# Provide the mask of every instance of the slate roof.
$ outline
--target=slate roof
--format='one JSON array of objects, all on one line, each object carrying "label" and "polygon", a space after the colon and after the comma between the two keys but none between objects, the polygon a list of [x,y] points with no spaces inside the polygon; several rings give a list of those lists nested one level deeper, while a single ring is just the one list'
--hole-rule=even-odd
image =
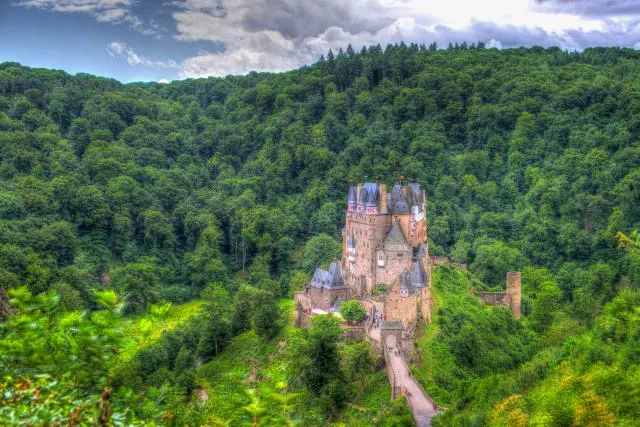
[{"label": "slate roof", "polygon": [[419,257],[413,264],[411,271],[411,275],[410,279],[411,281],[411,285],[415,288],[423,288],[426,284],[426,273],[424,269],[424,265]]},{"label": "slate roof", "polygon": [[408,191],[409,203],[412,205],[417,205],[421,206],[423,202],[423,194],[422,190],[423,190],[421,185],[416,183],[408,183]]},{"label": "slate roof", "polygon": [[[415,183],[410,183],[406,186],[403,186],[399,183],[395,183],[392,190],[386,196],[386,200],[387,208],[390,213],[405,214],[410,213],[411,206],[418,206],[421,208],[424,201],[422,185]],[[358,186],[350,186],[348,194],[348,204],[356,204],[361,206],[374,207],[379,207],[380,199],[380,186],[378,183],[364,182],[358,192]]]},{"label": "slate roof", "polygon": [[356,204],[357,202],[357,187],[355,186],[350,186],[348,196],[348,203],[351,204]]},{"label": "slate roof", "polygon": [[399,223],[395,222],[392,226],[385,239],[382,243],[382,248],[387,251],[406,251],[410,249],[410,246]]},{"label": "slate roof", "polygon": [[379,197],[379,191],[377,183],[364,183],[360,191],[358,202],[358,204],[368,206],[376,206],[377,208]]},{"label": "slate roof", "polygon": [[380,327],[381,330],[403,329],[402,323],[401,321],[393,320],[387,320],[383,321]]},{"label": "slate roof", "polygon": [[410,294],[414,292],[418,289],[423,288],[427,286],[426,273],[423,264],[419,258],[413,262],[410,270],[405,270],[400,273],[400,286],[401,290],[405,291]]},{"label": "slate roof", "polygon": [[311,280],[311,285],[317,288],[334,289],[344,289],[345,287],[343,278],[338,264],[334,262],[330,266],[329,271],[324,270],[320,268],[316,269],[313,276]]},{"label": "slate roof", "polygon": [[409,213],[409,205],[406,199],[404,192],[404,188],[400,184],[396,183],[393,188],[391,192],[388,196],[388,201],[387,203],[390,210],[394,213]]}]

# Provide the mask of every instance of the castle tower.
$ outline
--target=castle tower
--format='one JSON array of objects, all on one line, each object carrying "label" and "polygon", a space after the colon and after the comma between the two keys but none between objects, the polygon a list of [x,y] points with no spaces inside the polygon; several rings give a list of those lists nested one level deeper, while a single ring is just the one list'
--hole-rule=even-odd
[{"label": "castle tower", "polygon": [[379,196],[380,204],[380,214],[386,214],[388,213],[387,202],[387,189],[385,184],[380,184],[379,186],[380,198]]},{"label": "castle tower", "polygon": [[506,278],[506,290],[505,301],[509,306],[511,310],[513,316],[518,319],[521,317],[521,276],[520,272],[508,272]]},{"label": "castle tower", "polygon": [[402,320],[406,326],[415,324],[417,316],[430,321],[430,301],[431,267],[428,254],[426,212],[426,193],[423,187],[417,183],[397,182],[388,191],[386,185],[372,182],[367,182],[350,186],[348,193],[346,220],[343,236],[343,251],[342,266],[344,279],[349,298],[363,297],[367,298],[372,296],[374,288],[379,285],[386,285],[388,298],[385,303],[385,314],[388,320]]}]

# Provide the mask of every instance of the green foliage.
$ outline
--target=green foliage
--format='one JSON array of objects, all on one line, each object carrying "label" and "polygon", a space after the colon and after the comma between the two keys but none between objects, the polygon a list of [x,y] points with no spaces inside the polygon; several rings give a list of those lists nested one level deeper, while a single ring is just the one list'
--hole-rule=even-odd
[{"label": "green foliage", "polygon": [[159,281],[159,274],[158,270],[155,266],[145,263],[128,264],[116,271],[115,275],[116,277],[115,281],[119,287],[123,290],[127,303],[126,307],[128,312],[141,312],[151,303],[157,299],[157,289]]},{"label": "green foliage", "polygon": [[250,286],[243,285],[236,294],[235,299],[232,327],[234,333],[244,332],[250,328],[254,329],[258,335],[266,339],[271,339],[277,333],[281,326],[282,316],[276,300],[273,293],[261,289],[257,289]]},{"label": "green foliage", "polygon": [[310,278],[309,275],[304,272],[300,271],[294,271],[291,275],[289,281],[289,290],[291,298],[294,292],[303,290],[305,285],[308,283]]},{"label": "green foliage", "polygon": [[347,382],[358,387],[358,396],[363,393],[366,388],[371,375],[374,371],[376,361],[367,342],[360,342],[343,347],[342,362],[342,367]]},{"label": "green foliage", "polygon": [[208,358],[219,353],[231,334],[231,313],[232,307],[230,298],[227,291],[223,287],[218,284],[211,284],[202,292],[202,297],[204,301],[201,311],[203,315],[200,321],[200,335],[197,350],[197,354],[203,357]]},{"label": "green foliage", "polygon": [[495,241],[485,244],[481,244],[477,247],[475,259],[470,268],[478,275],[481,280],[491,284],[504,282],[507,271],[518,271],[523,264],[523,256],[517,249],[509,247],[500,241]]},{"label": "green foliage", "polygon": [[339,320],[331,315],[321,315],[312,317],[312,326],[304,340],[298,348],[296,358],[296,371],[304,385],[315,394],[330,391],[332,382],[341,381],[340,356],[338,350],[338,342],[342,335]]},{"label": "green foliage", "polygon": [[562,298],[562,294],[557,285],[554,282],[548,281],[541,284],[537,293],[532,312],[529,317],[529,320],[533,328],[539,332],[543,331],[549,327],[555,314],[560,307],[560,302]]},{"label": "green foliage", "polygon": [[340,313],[344,319],[350,322],[355,323],[359,322],[364,319],[366,315],[366,311],[358,301],[354,300],[350,300],[343,302],[340,306]]},{"label": "green foliage", "polygon": [[[388,183],[400,175],[409,176],[429,189],[430,248],[434,254],[450,254],[453,260],[467,263],[487,285],[502,284],[505,271],[532,264],[558,271],[564,263],[575,262],[583,270],[599,259],[613,268],[616,279],[623,274],[637,281],[640,262],[630,253],[626,263],[616,263],[615,233],[638,229],[638,153],[635,127],[637,52],[627,49],[589,49],[577,54],[554,49],[487,49],[470,46],[439,50],[417,45],[370,46],[358,54],[348,49],[312,66],[289,73],[185,81],[164,85],[121,84],[109,79],[3,64],[0,75],[3,90],[0,126],[0,224],[7,251],[0,251],[1,277],[7,287],[27,284],[34,293],[44,292],[59,280],[60,270],[74,264],[85,270],[78,283],[66,281],[84,296],[114,269],[153,256],[161,268],[156,290],[176,303],[197,295],[209,282],[225,282],[235,271],[247,272],[257,258],[271,277],[253,285],[280,295],[278,278],[295,269],[308,273],[339,255],[338,237],[347,182],[374,178]],[[594,309],[603,306],[616,291],[594,298]],[[576,288],[558,283],[566,299]],[[586,288],[577,295],[585,300]]]},{"label": "green foliage", "polygon": [[100,394],[89,395],[78,390],[74,383],[69,382],[65,379],[57,380],[46,374],[40,374],[35,379],[5,377],[0,385],[0,421],[7,425],[70,425],[74,424],[85,425],[95,425],[109,423],[116,425],[143,425],[127,410],[122,412],[110,410],[108,399],[101,398]]},{"label": "green foliage", "polygon": [[10,289],[11,304],[18,311],[0,324],[0,365],[1,377],[0,424],[56,424],[79,423],[96,424],[99,418],[106,423],[111,421],[119,425],[135,421],[124,405],[109,415],[104,408],[109,405],[109,379],[114,375],[119,364],[119,354],[123,340],[122,329],[116,326],[121,306],[113,292],[104,291],[96,295],[96,300],[104,309],[90,313],[64,310],[57,295],[52,292],[42,293],[34,297],[25,287]]},{"label": "green foliage", "polygon": [[597,425],[631,425],[638,415],[633,391],[636,386],[634,373],[638,368],[637,312],[638,291],[625,290],[605,306],[601,315],[596,317],[593,329],[586,329],[562,311],[562,294],[557,285],[548,279],[549,272],[530,270],[523,278],[528,287],[537,282],[532,313],[520,326],[508,316],[495,316],[500,312],[507,314],[507,309],[480,305],[466,290],[469,283],[462,272],[439,268],[434,276],[437,298],[441,305],[420,344],[421,367],[414,369],[415,376],[423,382],[436,401],[450,409],[435,419],[437,425],[475,423],[494,425],[524,425],[540,423],[547,425],[587,424],[592,421]]},{"label": "green foliage", "polygon": [[277,303],[277,301],[272,293],[264,290],[258,290],[253,298],[253,312],[251,318],[253,327],[258,335],[267,339],[273,338],[281,326],[280,323],[281,315]]},{"label": "green foliage", "polygon": [[[637,344],[602,326],[603,318],[617,325],[633,324],[633,310],[610,313],[640,285],[640,254],[636,229],[640,228],[640,165],[638,104],[639,53],[631,49],[596,48],[574,53],[542,48],[497,50],[464,43],[440,50],[434,45],[370,46],[357,55],[350,47],[311,66],[287,73],[186,80],[168,85],[121,84],[113,80],[24,67],[14,63],[0,63],[0,287],[11,290],[19,314],[2,328],[6,344],[0,360],[9,369],[40,364],[55,380],[64,369],[94,397],[105,360],[116,360],[105,322],[121,304],[115,292],[126,297],[125,310],[141,315],[161,297],[177,304],[198,296],[205,289],[204,313],[161,339],[166,324],[180,323],[143,316],[134,328],[147,352],[127,365],[131,388],[140,391],[147,380],[155,382],[142,399],[135,395],[138,413],[155,420],[158,406],[188,423],[219,423],[183,403],[196,384],[188,362],[173,366],[182,347],[194,349],[203,362],[222,351],[234,335],[252,328],[268,339],[278,333],[280,323],[273,299],[301,288],[310,273],[340,256],[339,232],[347,182],[377,179],[388,183],[404,174],[425,185],[429,192],[430,251],[469,265],[476,288],[503,287],[505,271],[523,269],[523,320],[515,323],[503,309],[482,307],[470,294],[461,295],[464,279],[453,276],[442,281],[434,324],[424,338],[432,344],[423,355],[425,385],[449,408],[442,423],[515,424],[523,413],[531,424],[580,424],[589,419],[631,424],[635,399],[626,390],[637,385],[622,372],[635,372]],[[323,424],[323,409],[350,390],[339,380],[308,371],[305,378],[321,388],[301,420],[308,425]],[[270,405],[270,394],[261,390],[233,401],[236,408],[253,408],[241,414],[222,414],[230,423],[256,421],[257,409]],[[376,408],[393,419],[403,420],[401,407],[380,404]],[[75,369],[51,348],[62,348],[73,357]],[[556,361],[567,360],[585,367],[574,371]],[[323,339],[311,333],[300,342],[321,343]],[[125,360],[135,354],[135,345],[125,344]],[[363,420],[349,408],[344,420]],[[336,357],[325,361],[340,370]],[[605,392],[615,389],[625,401]]]},{"label": "green foliage", "polygon": [[[301,383],[296,369],[300,356],[308,341],[307,332],[287,325],[278,334],[276,340],[265,341],[251,331],[236,336],[222,352],[198,370],[198,381],[207,392],[208,401],[200,403],[192,402],[175,421],[180,425],[184,422],[214,425],[249,423],[256,414],[260,421],[275,426],[301,424],[320,427],[332,423],[340,425],[369,425],[373,419],[374,425],[409,425],[413,421],[407,405],[403,400],[389,402],[390,388],[384,370],[373,371],[374,360],[370,351],[365,343],[338,345],[339,367],[354,383],[343,387],[343,395],[338,409],[326,386],[326,392],[316,395]],[[337,397],[335,392],[340,389],[333,386],[333,396]],[[333,405],[328,410],[325,405]],[[290,310],[292,305],[287,301]]]},{"label": "green foliage", "polygon": [[303,270],[307,272],[313,272],[316,267],[327,267],[330,262],[340,257],[341,245],[329,236],[324,234],[320,234],[311,238],[305,245],[303,253],[304,254],[303,259],[300,264]]},{"label": "green foliage", "polygon": [[58,295],[62,307],[67,310],[72,311],[82,310],[84,307],[84,302],[80,293],[80,292],[68,284],[64,282],[59,282],[54,284],[50,287],[50,291],[51,291]]}]

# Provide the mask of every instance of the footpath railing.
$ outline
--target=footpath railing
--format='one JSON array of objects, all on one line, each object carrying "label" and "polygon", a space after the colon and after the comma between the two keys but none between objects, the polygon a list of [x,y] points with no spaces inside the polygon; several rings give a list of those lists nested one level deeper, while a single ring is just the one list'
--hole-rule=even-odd
[{"label": "footpath railing", "polygon": [[385,342],[381,344],[384,345],[384,351],[383,351],[385,359],[385,363],[387,374],[391,388],[391,399],[394,400],[399,396],[400,387],[396,386],[395,375],[390,360],[388,347]]}]

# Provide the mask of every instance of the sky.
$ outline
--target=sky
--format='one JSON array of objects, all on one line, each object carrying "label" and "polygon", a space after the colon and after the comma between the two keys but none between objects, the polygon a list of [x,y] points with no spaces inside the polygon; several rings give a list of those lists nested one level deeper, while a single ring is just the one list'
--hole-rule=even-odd
[{"label": "sky", "polygon": [[28,66],[61,69],[71,73],[84,72],[118,79],[123,82],[142,81],[166,82],[179,79],[247,73],[251,71],[284,71],[317,61],[320,55],[351,44],[357,51],[364,45],[401,42],[435,43],[444,48],[450,42],[485,42],[489,47],[557,46],[571,51],[594,46],[622,46],[640,49],[640,0],[293,0],[0,0],[0,61],[16,61]]}]

